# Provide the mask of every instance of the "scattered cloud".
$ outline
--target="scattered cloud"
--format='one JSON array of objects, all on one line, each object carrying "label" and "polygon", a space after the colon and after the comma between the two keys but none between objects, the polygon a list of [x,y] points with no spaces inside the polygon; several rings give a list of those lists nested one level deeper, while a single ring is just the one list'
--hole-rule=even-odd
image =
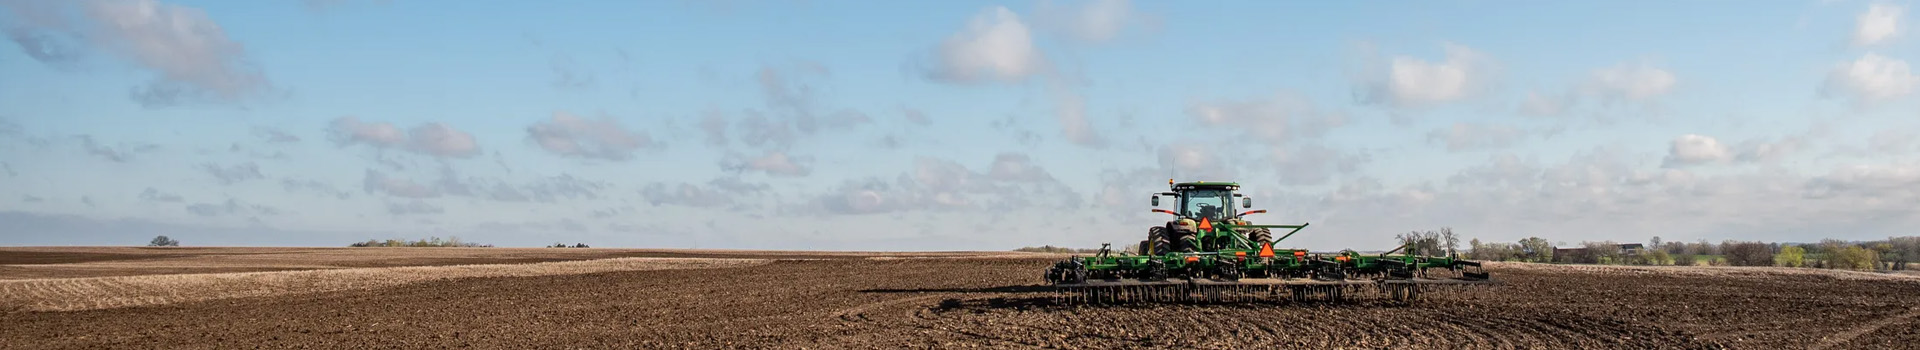
[{"label": "scattered cloud", "polygon": [[1874,3],[1869,5],[1868,9],[1856,17],[1856,25],[1853,35],[1853,44],[1857,46],[1865,46],[1878,44],[1897,37],[1902,34],[1904,29],[1901,22],[1906,10],[1903,6],[1884,3]]},{"label": "scattered cloud", "polygon": [[1371,160],[1371,156],[1365,153],[1339,150],[1316,143],[1307,143],[1272,148],[1270,154],[1270,160],[1281,185],[1309,186],[1324,184],[1342,175],[1355,173],[1361,165]]},{"label": "scattered cloud", "polygon": [[200,169],[207,172],[217,180],[221,185],[229,185],[250,180],[265,179],[264,175],[260,172],[256,163],[249,161],[224,167],[211,163],[203,163],[199,165]]},{"label": "scattered cloud", "polygon": [[37,60],[53,64],[64,64],[80,56],[74,43],[87,42],[87,48],[100,50],[154,72],[157,76],[147,85],[133,88],[129,96],[146,107],[164,107],[194,100],[234,102],[272,89],[271,82],[249,58],[243,45],[229,38],[223,28],[200,9],[150,0],[86,0],[82,1],[7,1],[0,4],[24,20],[8,29],[10,38]]},{"label": "scattered cloud", "polygon": [[932,121],[922,110],[908,108],[903,110],[903,118],[914,125],[926,126],[931,125]]},{"label": "scattered cloud", "polygon": [[270,143],[295,143],[301,141],[299,137],[278,129],[266,127],[255,127],[251,133],[255,136],[261,138],[262,141]]},{"label": "scattered cloud", "polygon": [[1680,167],[1728,161],[1732,159],[1733,153],[1728,147],[1712,137],[1694,134],[1686,134],[1678,137],[1672,141],[1668,154],[1663,164],[1667,167]]},{"label": "scattered cloud", "polygon": [[1887,155],[1901,155],[1910,154],[1918,150],[1915,146],[1920,146],[1920,134],[1912,130],[1900,129],[1883,129],[1872,135],[1868,140],[1869,149],[1876,152]]},{"label": "scattered cloud", "polygon": [[1240,173],[1236,164],[1226,162],[1218,152],[1223,148],[1214,147],[1210,144],[1202,144],[1186,142],[1161,145],[1157,151],[1157,159],[1161,169],[1168,170],[1168,176],[1179,179],[1192,179],[1196,181],[1230,181],[1237,178]]},{"label": "scattered cloud", "polygon": [[365,173],[362,188],[365,193],[383,193],[391,196],[409,198],[428,198],[439,197],[441,194],[439,190],[407,179],[392,177],[385,173],[369,169]]},{"label": "scattered cloud", "polygon": [[1053,177],[1038,165],[1033,163],[1031,157],[1026,154],[1018,153],[1001,153],[996,156],[987,173],[988,178],[998,181],[1027,182],[1038,182],[1053,181]]},{"label": "scattered cloud", "polygon": [[161,192],[155,188],[149,187],[138,195],[140,199],[149,201],[175,203],[184,201],[183,197],[177,194]]},{"label": "scattered cloud", "polygon": [[1756,139],[1744,141],[1734,148],[1736,152],[1734,160],[1742,162],[1770,162],[1777,161],[1787,156],[1800,151],[1806,148],[1807,138],[1799,136],[1794,136],[1774,140]]},{"label": "scattered cloud", "polygon": [[1391,105],[1397,107],[1426,107],[1461,100],[1478,95],[1489,89],[1498,67],[1497,63],[1488,55],[1463,45],[1447,42],[1442,44],[1446,60],[1435,62],[1411,56],[1396,56],[1383,66],[1370,67],[1362,76],[1356,96],[1363,103]]},{"label": "scattered cloud", "polygon": [[457,130],[443,123],[436,122],[419,125],[409,131],[410,140],[409,149],[419,153],[442,157],[470,158],[480,153],[476,140],[471,134]]},{"label": "scattered cloud", "polygon": [[490,185],[474,185],[478,187],[490,187],[485,197],[492,200],[521,202],[530,201],[552,203],[564,199],[568,200],[579,199],[593,199],[602,198],[601,193],[613,186],[608,183],[583,179],[567,174],[542,178],[517,186],[498,181]]},{"label": "scattered cloud", "polygon": [[596,120],[580,118],[568,112],[556,111],[549,120],[536,123],[526,129],[529,137],[540,147],[549,152],[560,156],[621,161],[632,159],[634,152],[642,148],[661,147],[643,132],[630,131],[622,127],[611,117],[603,116]]},{"label": "scattered cloud", "polygon": [[986,173],[977,172],[950,160],[927,157],[917,158],[912,169],[890,181],[878,176],[848,180],[838,186],[795,205],[799,214],[823,214],[855,215],[910,211],[986,211],[1000,213],[1019,211],[1038,206],[1059,210],[1081,207],[1081,197],[1021,154],[1001,154]]},{"label": "scattered cloud", "polygon": [[1186,108],[1186,115],[1203,125],[1244,130],[1247,138],[1272,145],[1284,144],[1299,139],[1309,139],[1321,137],[1329,130],[1345,125],[1349,117],[1343,114],[1321,111],[1311,100],[1292,92],[1281,92],[1267,98],[1236,100],[1220,100],[1192,103]]},{"label": "scattered cloud", "polygon": [[1674,74],[1666,70],[1647,63],[1638,63],[1634,64],[1625,64],[1599,69],[1592,72],[1588,85],[1595,90],[1597,95],[1610,100],[1645,100],[1669,93],[1678,82]]},{"label": "scattered cloud", "polygon": [[550,60],[550,65],[554,75],[554,80],[550,83],[555,89],[564,90],[591,90],[596,84],[596,79],[594,74],[581,68],[579,64],[574,61],[571,55],[555,54]]},{"label": "scattered cloud", "polygon": [[351,198],[351,193],[330,184],[311,179],[301,180],[288,178],[280,180],[281,186],[288,192],[293,192],[308,191],[341,199],[346,199]]},{"label": "scattered cloud", "polygon": [[1437,129],[1428,133],[1427,137],[1428,143],[1444,144],[1449,152],[1497,149],[1506,148],[1530,135],[1525,131],[1509,125],[1501,125],[1481,123],[1458,122],[1448,127]]},{"label": "scattered cloud", "polygon": [[1141,29],[1148,23],[1143,15],[1136,12],[1129,0],[1116,0],[1064,1],[1043,0],[1037,6],[1035,22],[1040,26],[1067,38],[1082,42],[1095,43],[1111,41],[1128,29]]},{"label": "scattered cloud", "polygon": [[1907,62],[1873,53],[1867,53],[1855,61],[1838,64],[1828,75],[1823,93],[1829,96],[1842,95],[1849,95],[1862,103],[1877,102],[1908,95],[1912,92],[1916,83],[1920,83],[1920,77],[1916,77],[1911,71]]},{"label": "scattered cloud", "polygon": [[1085,97],[1081,94],[1065,88],[1056,88],[1054,92],[1056,115],[1061,125],[1063,135],[1071,142],[1077,145],[1094,148],[1105,148],[1106,140],[1099,135],[1088,118]]},{"label": "scattered cloud", "polygon": [[441,214],[445,212],[444,208],[440,206],[431,204],[419,199],[415,199],[401,202],[387,202],[386,207],[389,214],[396,215],[412,215]]},{"label": "scattered cloud", "polygon": [[1578,100],[1578,95],[1570,93],[1555,95],[1544,94],[1538,91],[1529,91],[1518,107],[1517,113],[1527,116],[1543,117],[1564,115]]},{"label": "scattered cloud", "polygon": [[184,209],[188,212],[197,215],[207,217],[240,214],[265,215],[277,215],[281,212],[276,208],[268,206],[243,204],[236,200],[231,198],[222,203],[197,203],[185,206]]},{"label": "scattered cloud", "polygon": [[706,144],[714,146],[723,146],[728,144],[728,140],[726,132],[729,124],[724,114],[716,110],[709,110],[703,113],[698,125],[706,135]]},{"label": "scattered cloud", "polygon": [[141,143],[135,144],[122,143],[118,145],[104,145],[96,142],[91,135],[77,135],[73,136],[81,141],[81,145],[89,155],[117,163],[126,163],[133,160],[135,154],[159,149],[159,145]]},{"label": "scattered cloud", "polygon": [[733,206],[741,203],[743,198],[751,198],[766,193],[770,189],[769,185],[746,182],[736,177],[714,178],[704,185],[688,183],[671,184],[661,183],[653,183],[640,190],[640,195],[652,206],[671,205],[698,207],[712,207]]},{"label": "scattered cloud", "polygon": [[455,129],[443,123],[433,122],[419,125],[406,132],[388,122],[363,122],[354,116],[335,118],[330,124],[328,131],[330,136],[337,145],[344,146],[355,144],[364,144],[380,149],[399,149],[440,158],[472,158],[480,153],[476,139],[469,133]]},{"label": "scattered cloud", "polygon": [[329,134],[337,144],[344,145],[356,143],[363,143],[379,148],[399,147],[407,143],[407,136],[402,130],[390,123],[382,122],[365,123],[360,121],[357,117],[347,116],[336,118],[330,123]]},{"label": "scattered cloud", "polygon": [[1031,30],[1013,11],[1001,6],[995,6],[983,10],[970,19],[963,29],[947,38],[935,51],[936,61],[926,74],[930,79],[956,83],[1008,82],[1021,81],[1042,71],[1046,65],[1046,59],[1034,45]]},{"label": "scattered cloud", "polygon": [[811,174],[812,157],[804,156],[791,156],[784,152],[770,151],[760,156],[749,158],[739,155],[733,155],[721,161],[720,166],[722,170],[738,173],[750,171],[756,171],[763,172],[769,175],[785,177],[803,177]]},{"label": "scattered cloud", "polygon": [[789,147],[798,140],[798,135],[790,125],[784,121],[772,119],[764,114],[753,111],[746,111],[736,124],[740,131],[739,136],[743,143],[749,147],[770,148],[785,148]]}]

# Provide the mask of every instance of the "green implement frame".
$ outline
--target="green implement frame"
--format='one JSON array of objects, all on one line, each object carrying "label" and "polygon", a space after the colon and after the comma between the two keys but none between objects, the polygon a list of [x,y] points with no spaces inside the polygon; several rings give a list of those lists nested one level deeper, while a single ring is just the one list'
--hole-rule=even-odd
[{"label": "green implement frame", "polygon": [[[1137,253],[1114,252],[1107,243],[1093,256],[1077,256],[1055,263],[1044,276],[1066,300],[1106,302],[1136,300],[1159,301],[1234,301],[1260,299],[1278,299],[1283,292],[1293,300],[1306,300],[1317,296],[1338,300],[1351,291],[1380,290],[1396,300],[1412,301],[1422,286],[1487,284],[1492,282],[1480,263],[1451,256],[1429,256],[1405,253],[1407,245],[1380,254],[1362,254],[1351,250],[1329,253],[1274,247],[1311,225],[1264,225],[1249,223],[1242,217],[1265,209],[1235,214],[1220,211],[1221,206],[1230,208],[1241,195],[1231,193],[1240,186],[1231,182],[1203,182],[1169,183],[1173,191],[1155,194],[1153,203],[1158,206],[1160,196],[1174,196],[1181,211],[1154,209],[1158,212],[1177,216],[1165,226],[1153,227]],[[1277,238],[1267,239],[1275,228],[1290,230]],[[1239,206],[1251,208],[1251,198],[1244,198]]]}]

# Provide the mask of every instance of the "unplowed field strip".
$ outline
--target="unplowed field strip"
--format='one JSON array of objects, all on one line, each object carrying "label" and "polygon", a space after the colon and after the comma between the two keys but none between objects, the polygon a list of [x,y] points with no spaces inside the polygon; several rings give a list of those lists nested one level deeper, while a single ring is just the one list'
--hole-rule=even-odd
[{"label": "unplowed field strip", "polygon": [[1816,347],[1894,349],[1920,348],[1913,312],[1920,304],[1920,284],[1904,280],[1838,277],[1795,273],[1675,273],[1503,266],[1491,268],[1501,284],[1480,288],[1448,288],[1422,293],[1423,301],[1407,306],[1369,298],[1347,304],[1273,302],[1248,305],[1062,306],[1034,285],[1051,258],[944,258],[780,260],[749,266],[437,280],[391,286],[290,295],[179,302],[166,305],[63,312],[13,312],[0,315],[0,347],[9,348],[589,348],[881,348],[1239,349],[1244,348],[1481,349],[1798,349]]}]

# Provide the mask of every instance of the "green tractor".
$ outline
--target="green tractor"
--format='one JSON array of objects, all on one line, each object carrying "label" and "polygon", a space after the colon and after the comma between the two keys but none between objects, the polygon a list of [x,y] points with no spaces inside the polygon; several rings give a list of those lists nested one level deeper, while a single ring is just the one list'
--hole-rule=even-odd
[{"label": "green tractor", "polygon": [[[1252,208],[1252,199],[1236,192],[1240,186],[1232,182],[1196,182],[1176,183],[1169,179],[1170,191],[1152,195],[1153,212],[1171,215],[1173,219],[1148,229],[1146,238],[1132,252],[1115,252],[1105,245],[1095,256],[1075,256],[1049,267],[1044,278],[1069,301],[1092,302],[1161,301],[1213,302],[1282,298],[1303,300],[1317,296],[1337,300],[1354,291],[1379,290],[1396,300],[1413,301],[1422,285],[1484,284],[1491,281],[1479,263],[1450,256],[1395,254],[1408,247],[1404,246],[1379,254],[1363,254],[1350,250],[1322,253],[1273,246],[1309,226],[1305,223],[1297,225],[1262,225],[1251,222],[1246,216],[1267,212],[1262,210],[1233,211]],[[1173,199],[1174,210],[1159,209],[1162,196]],[[1275,239],[1275,229],[1288,230]]]}]

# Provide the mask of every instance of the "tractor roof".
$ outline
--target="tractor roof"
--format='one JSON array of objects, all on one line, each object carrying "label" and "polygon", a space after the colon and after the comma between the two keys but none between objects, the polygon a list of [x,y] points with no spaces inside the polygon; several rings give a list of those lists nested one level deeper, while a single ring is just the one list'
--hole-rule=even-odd
[{"label": "tractor roof", "polygon": [[1231,190],[1236,189],[1240,186],[1235,182],[1219,182],[1198,181],[1194,182],[1175,183],[1172,187],[1177,190],[1182,189],[1226,189]]}]

